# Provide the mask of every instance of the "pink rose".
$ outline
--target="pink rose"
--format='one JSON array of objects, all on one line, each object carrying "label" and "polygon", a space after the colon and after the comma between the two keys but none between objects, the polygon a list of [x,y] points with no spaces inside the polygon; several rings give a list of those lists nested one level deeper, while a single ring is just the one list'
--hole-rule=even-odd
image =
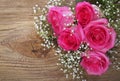
[{"label": "pink rose", "polygon": [[80,26],[76,26],[72,28],[67,28],[61,32],[60,36],[58,38],[58,45],[63,48],[63,49],[67,51],[72,50],[73,51],[78,49],[84,37],[83,31],[81,26],[79,25]]},{"label": "pink rose", "polygon": [[94,8],[95,16],[94,14],[94,19],[102,18],[104,16],[102,12],[99,7],[93,4],[92,3],[93,10]]},{"label": "pink rose", "polygon": [[83,27],[89,23],[90,21],[94,19],[95,13],[93,8],[91,4],[90,3],[83,1],[85,2],[79,2],[76,7],[75,9],[76,11],[76,17],[78,21]]},{"label": "pink rose", "polygon": [[60,33],[64,28],[66,24],[72,24],[74,20],[73,14],[72,11],[70,11],[69,7],[59,7],[55,6],[57,7],[51,7],[49,10],[48,14],[47,18],[48,16],[48,21],[52,26],[53,30],[55,34],[55,35],[59,35]]},{"label": "pink rose", "polygon": [[113,28],[107,26],[108,23],[106,19],[98,19],[100,20],[92,21],[84,28],[84,30],[86,38],[86,42],[88,42],[90,47],[94,49],[105,53],[106,52],[110,49],[113,48],[113,47],[115,43],[116,33]]},{"label": "pink rose", "polygon": [[87,72],[88,74],[93,75],[101,75],[102,74],[107,70],[110,63],[108,57],[105,56],[105,54],[98,52],[92,51],[88,51],[87,53],[89,57],[84,56],[83,55],[82,60],[80,64]]}]

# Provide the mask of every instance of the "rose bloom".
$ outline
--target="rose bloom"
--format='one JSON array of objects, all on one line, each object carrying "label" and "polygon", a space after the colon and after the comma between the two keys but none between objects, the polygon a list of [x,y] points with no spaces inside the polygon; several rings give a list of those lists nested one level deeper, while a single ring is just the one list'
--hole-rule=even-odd
[{"label": "rose bloom", "polygon": [[107,24],[108,24],[107,19],[98,19],[100,20],[93,21],[88,24],[84,29],[85,34],[86,38],[86,42],[89,43],[89,46],[94,49],[105,53],[106,52],[110,49],[114,47],[116,35],[116,33],[112,27],[108,27]]},{"label": "rose bloom", "polygon": [[93,10],[94,8],[95,16],[94,14],[94,19],[96,19],[104,17],[104,15],[98,6],[97,6],[93,4],[92,3]]},{"label": "rose bloom", "polygon": [[90,21],[94,19],[95,14],[94,10],[92,6],[93,5],[88,2],[84,2],[86,1],[82,2],[79,2],[76,6],[75,11],[76,9],[76,19],[78,20],[78,24],[79,22],[84,28],[86,24],[87,25]]},{"label": "rose bloom", "polygon": [[85,56],[82,57],[82,61],[80,63],[81,66],[86,70],[88,74],[93,75],[101,75],[102,74],[107,70],[110,63],[108,58],[109,57],[105,56],[105,54],[98,52],[92,51],[88,51],[87,53],[89,57]]},{"label": "rose bloom", "polygon": [[56,6],[52,7],[49,9],[47,17],[48,21],[52,26],[52,28],[56,36],[58,36],[63,29],[64,29],[65,25],[65,24],[69,24],[73,23],[74,19],[72,11],[70,11],[69,7],[59,7]]},{"label": "rose bloom", "polygon": [[81,26],[79,25],[80,26],[76,26],[72,28],[67,28],[63,31],[61,33],[59,37],[58,38],[58,45],[65,50],[68,51],[72,50],[73,51],[78,49],[80,45],[83,40],[84,36],[83,31]]}]

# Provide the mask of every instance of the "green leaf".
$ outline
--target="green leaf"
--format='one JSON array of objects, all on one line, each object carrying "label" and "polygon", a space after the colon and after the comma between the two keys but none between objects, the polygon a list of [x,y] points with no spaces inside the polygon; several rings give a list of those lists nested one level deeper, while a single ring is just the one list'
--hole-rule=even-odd
[{"label": "green leaf", "polygon": [[75,0],[76,4],[79,2],[84,1],[82,0]]}]

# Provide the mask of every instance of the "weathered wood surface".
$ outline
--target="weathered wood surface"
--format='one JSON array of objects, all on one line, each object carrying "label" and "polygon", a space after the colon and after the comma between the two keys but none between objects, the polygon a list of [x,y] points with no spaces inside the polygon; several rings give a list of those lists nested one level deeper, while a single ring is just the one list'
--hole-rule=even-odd
[{"label": "weathered wood surface", "polygon": [[[37,35],[34,28],[33,19],[33,15],[32,8],[37,2],[42,7],[44,7],[45,3],[49,0],[0,0],[0,81],[74,81],[70,79],[65,79],[64,74],[60,71],[58,66],[56,66],[57,58],[54,54],[53,50],[43,51],[40,45],[41,40],[40,39]],[[120,71],[116,71],[111,68],[105,73],[105,74],[99,77],[93,76],[88,76],[86,77],[90,80],[87,81],[120,81]]]}]

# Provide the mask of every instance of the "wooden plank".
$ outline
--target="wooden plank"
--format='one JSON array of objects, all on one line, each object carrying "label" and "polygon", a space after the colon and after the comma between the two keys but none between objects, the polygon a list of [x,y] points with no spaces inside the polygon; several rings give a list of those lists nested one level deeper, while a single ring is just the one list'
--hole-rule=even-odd
[{"label": "wooden plank", "polygon": [[[58,61],[58,56],[57,58],[54,54],[54,50],[50,49],[52,50],[43,51],[42,47],[40,46],[41,40],[37,35],[34,28],[33,15],[32,8],[35,4],[39,4],[41,7],[45,7],[44,6],[48,0],[0,0],[0,81],[74,81],[71,79],[65,79],[65,78],[64,74],[60,71],[58,66],[56,66],[56,64]],[[90,80],[87,81],[118,81],[120,80],[119,73],[120,75],[120,71],[116,71],[111,68],[104,74],[105,75],[99,77],[93,76],[88,76],[86,77]]]}]

